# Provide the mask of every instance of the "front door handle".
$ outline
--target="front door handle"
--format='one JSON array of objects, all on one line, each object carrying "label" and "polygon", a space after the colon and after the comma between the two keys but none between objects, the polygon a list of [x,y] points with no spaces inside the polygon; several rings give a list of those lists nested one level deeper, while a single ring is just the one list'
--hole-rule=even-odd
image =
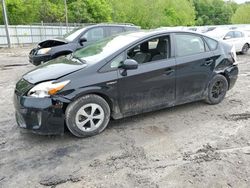
[{"label": "front door handle", "polygon": [[206,59],[204,65],[207,66],[211,65],[214,61],[213,59]]},{"label": "front door handle", "polygon": [[174,72],[174,69],[170,68],[168,69],[166,69],[164,74],[169,75]]}]

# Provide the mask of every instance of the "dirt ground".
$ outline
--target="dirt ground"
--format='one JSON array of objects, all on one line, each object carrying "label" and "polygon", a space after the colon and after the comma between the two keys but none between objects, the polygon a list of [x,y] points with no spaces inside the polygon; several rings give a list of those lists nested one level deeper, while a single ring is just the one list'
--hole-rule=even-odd
[{"label": "dirt ground", "polygon": [[250,54],[238,56],[240,72],[238,80],[234,88],[229,91],[225,99],[221,104],[213,106],[198,102],[136,116],[116,121],[112,121],[108,128],[100,135],[84,139],[77,139],[68,132],[63,136],[42,136],[21,132],[15,121],[12,101],[14,86],[23,73],[33,68],[28,62],[27,54],[30,49],[25,49],[0,50],[0,187],[33,187],[54,187],[58,188],[79,187],[118,188],[129,187],[153,188],[160,187],[226,187],[245,188],[250,187]]}]

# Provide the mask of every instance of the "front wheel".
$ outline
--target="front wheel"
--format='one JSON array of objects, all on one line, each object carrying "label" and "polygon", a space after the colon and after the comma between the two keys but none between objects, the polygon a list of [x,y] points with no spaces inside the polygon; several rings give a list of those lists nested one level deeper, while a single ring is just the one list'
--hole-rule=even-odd
[{"label": "front wheel", "polygon": [[72,134],[78,137],[86,137],[95,135],[101,132],[105,129],[109,122],[110,118],[110,109],[108,103],[101,97],[97,95],[94,95],[90,94],[92,95],[87,95],[80,98],[76,100],[70,104],[69,105],[66,110],[66,124],[68,128]]},{"label": "front wheel", "polygon": [[222,75],[217,75],[215,76],[214,76],[210,83],[208,87],[208,91],[206,100],[205,101],[209,104],[217,104],[221,102],[224,98],[228,89],[228,82],[226,78]]},{"label": "front wheel", "polygon": [[245,46],[242,47],[241,53],[243,54],[246,54],[247,53],[249,49],[249,45],[247,43],[243,45]]}]

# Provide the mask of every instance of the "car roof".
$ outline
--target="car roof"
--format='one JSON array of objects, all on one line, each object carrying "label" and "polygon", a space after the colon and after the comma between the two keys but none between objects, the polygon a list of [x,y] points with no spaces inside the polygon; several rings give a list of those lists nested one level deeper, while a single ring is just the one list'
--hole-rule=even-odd
[{"label": "car roof", "polygon": [[125,33],[119,34],[121,35],[133,37],[135,37],[139,39],[141,38],[148,37],[156,35],[166,34],[173,33],[186,33],[200,35],[206,36],[204,35],[203,34],[191,31],[184,30],[168,29],[153,29],[151,30],[142,30]]},{"label": "car roof", "polygon": [[100,23],[96,24],[92,24],[81,27],[79,28],[89,28],[102,26],[106,27],[110,26],[114,26],[127,27],[135,27],[140,28],[140,26],[137,26],[133,24],[129,23]]}]

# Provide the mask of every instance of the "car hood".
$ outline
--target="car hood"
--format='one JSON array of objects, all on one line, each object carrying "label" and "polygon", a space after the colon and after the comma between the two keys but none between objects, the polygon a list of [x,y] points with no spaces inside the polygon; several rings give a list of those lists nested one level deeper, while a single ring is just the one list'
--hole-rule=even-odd
[{"label": "car hood", "polygon": [[41,82],[50,80],[54,80],[72,73],[76,71],[80,70],[86,67],[86,64],[82,64],[79,60],[73,58],[69,59],[65,57],[59,57],[59,58],[52,60],[46,63],[41,65],[27,73],[23,75],[23,78],[29,82],[30,83],[35,84]]},{"label": "car hood", "polygon": [[68,42],[66,39],[62,38],[54,38],[56,39],[51,39],[45,40],[37,44],[42,48],[45,48],[57,46],[67,44]]}]

